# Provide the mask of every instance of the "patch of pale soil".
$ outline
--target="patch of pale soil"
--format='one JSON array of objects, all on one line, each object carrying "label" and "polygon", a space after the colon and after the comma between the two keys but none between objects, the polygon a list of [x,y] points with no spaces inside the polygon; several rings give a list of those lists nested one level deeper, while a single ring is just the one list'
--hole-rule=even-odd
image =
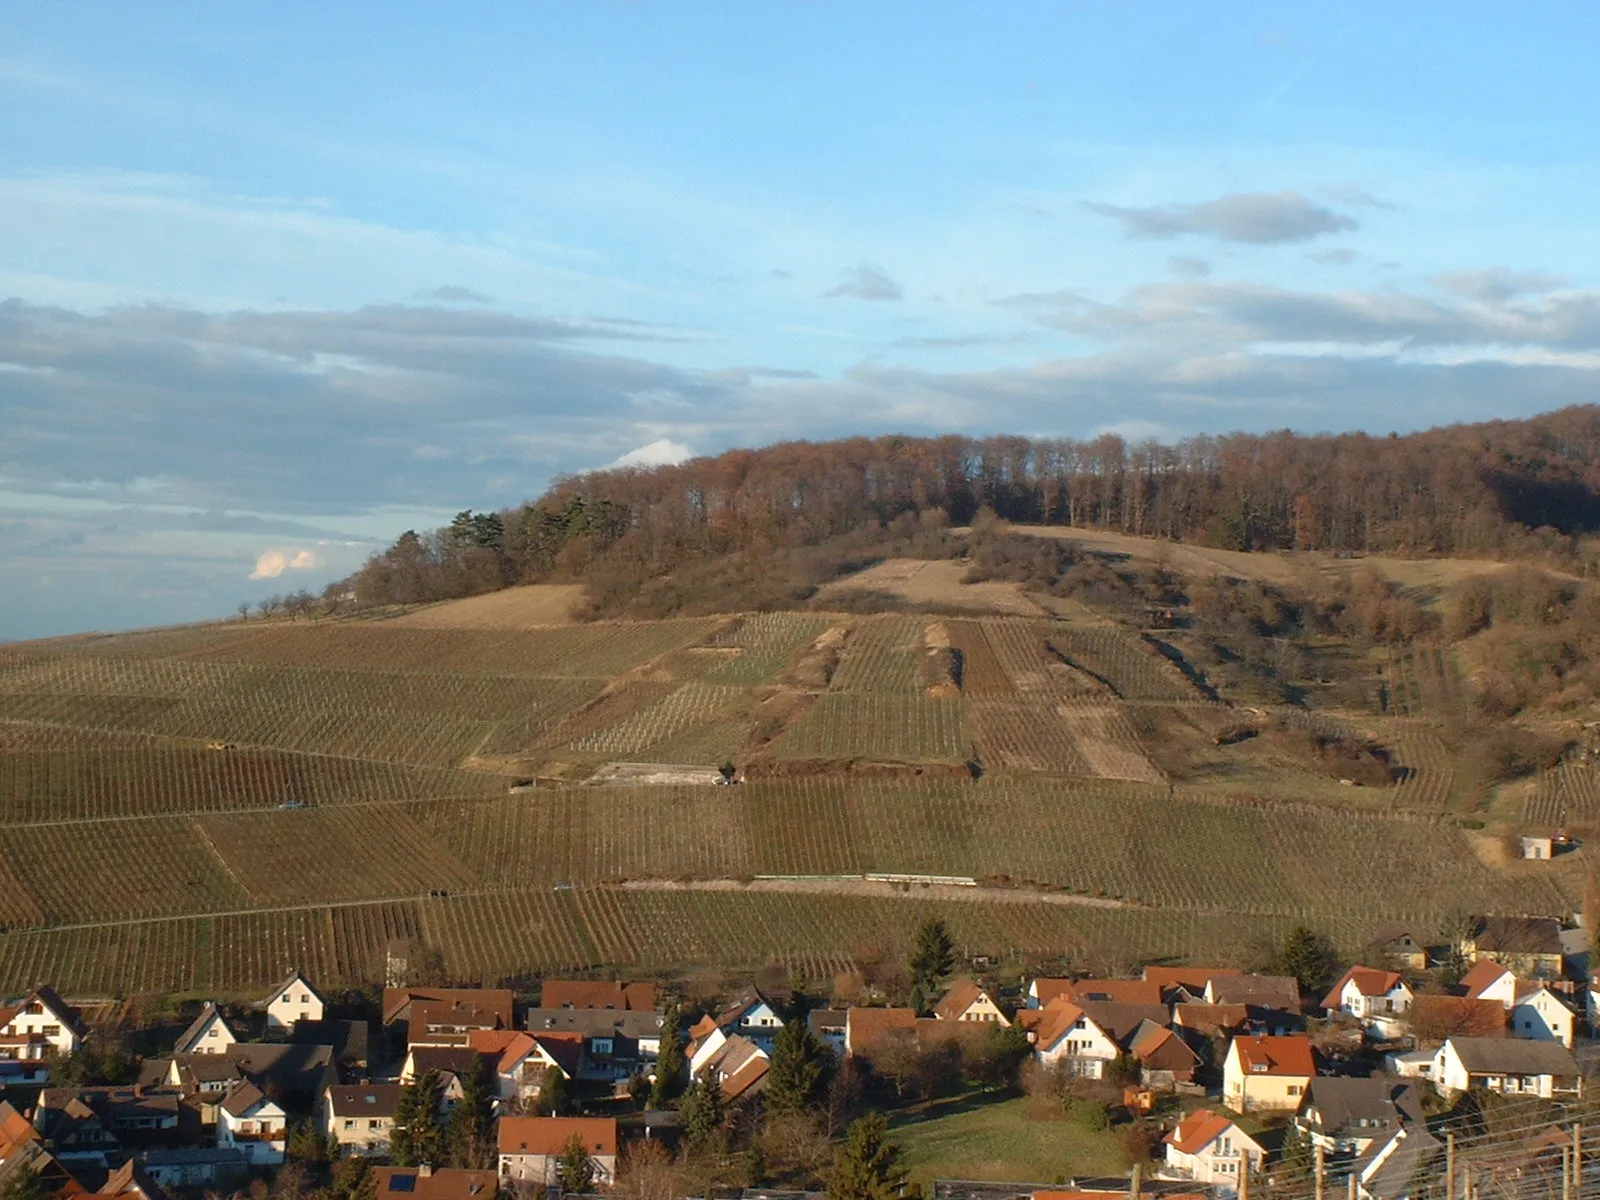
[{"label": "patch of pale soil", "polygon": [[718,768],[711,766],[613,762],[600,765],[585,782],[590,785],[701,785],[714,786],[720,784],[722,778]]},{"label": "patch of pale soil", "polygon": [[826,607],[826,597],[850,591],[873,591],[892,594],[912,604],[936,605],[1008,615],[1039,616],[1041,609],[1023,593],[1019,584],[1003,582],[961,583],[967,567],[956,560],[891,559],[826,585],[819,591],[823,601],[816,607]]},{"label": "patch of pale soil", "polygon": [[1140,748],[1136,733],[1124,714],[1116,706],[1079,703],[1059,706],[1058,711],[1067,725],[1073,740],[1094,773],[1099,777],[1157,783],[1164,782],[1165,777]]},{"label": "patch of pale soil", "polygon": [[677,880],[669,879],[624,881],[619,886],[624,890],[647,891],[772,892],[892,898],[909,894],[919,898],[987,903],[1033,903],[1072,907],[1125,908],[1138,906],[1119,900],[1060,892],[988,887],[933,884],[902,885],[859,878],[820,878],[740,879]]},{"label": "patch of pale soil", "polygon": [[1500,870],[1505,870],[1511,865],[1502,838],[1489,833],[1468,833],[1466,836],[1473,851],[1486,866]]},{"label": "patch of pale soil", "polygon": [[571,623],[571,612],[584,598],[585,588],[580,584],[537,584],[515,587],[458,600],[429,605],[390,620],[388,625],[440,629],[518,630]]},{"label": "patch of pale soil", "polygon": [[1311,572],[1328,576],[1348,575],[1370,570],[1405,589],[1435,590],[1450,587],[1469,577],[1505,571],[1514,565],[1490,560],[1459,558],[1408,559],[1383,555],[1371,555],[1342,558],[1326,552],[1238,552],[1080,527],[1014,525],[1010,531],[1020,535],[1071,540],[1094,552],[1126,555],[1139,560],[1160,563],[1175,572],[1200,578],[1218,574],[1291,586]]}]

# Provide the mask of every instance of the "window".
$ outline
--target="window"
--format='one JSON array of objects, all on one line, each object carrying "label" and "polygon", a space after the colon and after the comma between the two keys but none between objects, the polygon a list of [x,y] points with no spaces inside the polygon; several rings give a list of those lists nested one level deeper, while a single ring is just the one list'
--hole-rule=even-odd
[{"label": "window", "polygon": [[357,1121],[354,1119],[345,1119],[343,1123],[343,1128],[346,1130],[354,1130],[357,1125]]},{"label": "window", "polygon": [[310,1000],[309,994],[302,993],[300,997],[300,1004],[308,1004]]},{"label": "window", "polygon": [[57,1024],[52,1025],[47,1025],[43,1026],[42,1031],[43,1035],[47,1037],[58,1036],[61,1032],[61,1026]]},{"label": "window", "polygon": [[1289,1085],[1286,1090],[1286,1094],[1291,1097],[1299,1096],[1304,1089],[1298,1085]]},{"label": "window", "polygon": [[1268,1070],[1266,1064],[1251,1064],[1251,1072],[1263,1074]]},{"label": "window", "polygon": [[381,1128],[381,1119],[373,1118],[368,1119],[368,1128],[371,1130],[375,1130]]}]

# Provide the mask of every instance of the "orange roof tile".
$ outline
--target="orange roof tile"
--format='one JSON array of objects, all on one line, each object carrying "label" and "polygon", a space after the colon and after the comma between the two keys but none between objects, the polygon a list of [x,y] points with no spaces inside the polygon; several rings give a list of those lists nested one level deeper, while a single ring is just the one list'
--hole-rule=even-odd
[{"label": "orange roof tile", "polygon": [[1232,1044],[1239,1052],[1240,1065],[1246,1073],[1294,1077],[1302,1076],[1311,1077],[1317,1074],[1310,1039],[1300,1035],[1272,1036],[1256,1035],[1236,1038]]},{"label": "orange roof tile", "polygon": [[1166,1143],[1174,1146],[1182,1153],[1194,1155],[1198,1153],[1228,1129],[1234,1123],[1229,1118],[1202,1107],[1185,1116],[1165,1139]]},{"label": "orange roof tile", "polygon": [[560,1155],[575,1135],[591,1154],[615,1156],[617,1149],[617,1121],[613,1118],[583,1117],[501,1117],[499,1123],[498,1147],[501,1154]]},{"label": "orange roof tile", "polygon": [[1341,1006],[1341,995],[1348,983],[1354,982],[1361,995],[1371,997],[1383,996],[1404,981],[1398,973],[1380,969],[1353,965],[1333,986],[1321,1003],[1324,1009],[1335,1009]]}]

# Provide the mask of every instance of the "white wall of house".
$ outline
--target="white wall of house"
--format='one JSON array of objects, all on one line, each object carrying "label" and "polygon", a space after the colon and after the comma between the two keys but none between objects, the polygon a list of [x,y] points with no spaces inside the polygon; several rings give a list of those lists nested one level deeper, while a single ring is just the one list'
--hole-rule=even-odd
[{"label": "white wall of house", "polygon": [[1234,1126],[1230,1128],[1196,1153],[1189,1155],[1170,1143],[1166,1147],[1166,1166],[1171,1173],[1212,1186],[1225,1193],[1237,1192],[1241,1151],[1247,1155],[1251,1171],[1260,1171],[1264,1156],[1262,1148]]},{"label": "white wall of house", "polygon": [[31,998],[0,1032],[10,1036],[38,1039],[41,1044],[36,1052],[33,1048],[18,1053],[18,1057],[35,1058],[43,1056],[43,1046],[49,1046],[49,1051],[59,1056],[69,1055],[77,1049],[81,1040],[68,1019],[52,1010],[37,1000]]},{"label": "white wall of house", "polygon": [[1573,1043],[1575,1019],[1572,1012],[1565,1004],[1546,988],[1540,988],[1531,994],[1524,996],[1509,1012],[1510,1032],[1514,1037],[1557,1042],[1570,1049]]},{"label": "white wall of house", "polygon": [[277,1165],[284,1161],[287,1136],[285,1111],[272,1101],[263,1100],[238,1117],[223,1108],[218,1109],[217,1146],[224,1149],[237,1149],[243,1152],[253,1166]]},{"label": "white wall of house", "polygon": [[317,994],[303,978],[297,977],[289,986],[283,989],[268,1005],[266,1011],[268,1029],[278,1031],[289,1031],[299,1020],[320,1021],[324,1016],[324,1004]]},{"label": "white wall of house", "polygon": [[221,1055],[238,1040],[219,1013],[213,1013],[196,1040],[187,1048],[187,1052],[206,1055]]},{"label": "white wall of house", "polygon": [[1468,1072],[1448,1040],[1436,1054],[1432,1078],[1446,1093],[1457,1094],[1479,1087],[1490,1091],[1508,1095],[1532,1095],[1547,1099],[1553,1098],[1555,1091],[1555,1078],[1549,1074],[1527,1075],[1472,1074]]},{"label": "white wall of house", "polygon": [[[501,1153],[499,1157],[499,1172],[501,1180],[506,1183],[519,1183],[546,1186],[559,1184],[559,1155]],[[610,1186],[615,1179],[616,1157],[611,1155],[591,1155],[589,1160],[595,1171],[595,1183],[600,1186]]]},{"label": "white wall of house", "polygon": [[966,1022],[1009,1024],[1003,1013],[987,992],[980,992],[978,996],[956,1020]]},{"label": "white wall of house", "polygon": [[1063,1069],[1073,1074],[1093,1078],[1102,1078],[1106,1064],[1115,1060],[1120,1054],[1120,1047],[1091,1019],[1085,1016],[1049,1046],[1035,1046],[1035,1057],[1042,1065]]}]

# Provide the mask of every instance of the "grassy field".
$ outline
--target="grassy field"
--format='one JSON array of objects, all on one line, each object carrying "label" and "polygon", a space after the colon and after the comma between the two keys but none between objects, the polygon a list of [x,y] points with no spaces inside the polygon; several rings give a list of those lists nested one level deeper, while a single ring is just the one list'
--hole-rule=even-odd
[{"label": "grassy field", "polygon": [[[1453,818],[1463,792],[1437,722],[1459,701],[1457,669],[1441,656],[1415,655],[1381,665],[1394,714],[1352,718],[1380,728],[1406,770],[1395,788],[1343,788],[1280,740],[1218,741],[1241,712],[1207,697],[1137,633],[1108,625],[1007,616],[750,614],[652,622],[542,625],[553,594],[362,621],[252,622],[34,643],[0,649],[0,983],[9,989],[47,977],[76,990],[249,989],[300,963],[333,983],[372,980],[390,937],[425,939],[464,980],[574,967],[781,966],[817,980],[900,944],[928,911],[945,912],[972,953],[1073,957],[1134,967],[1144,959],[1233,956],[1303,920],[1354,946],[1376,925],[1399,920],[1432,931],[1470,911],[1565,913],[1575,901],[1575,873],[1510,871],[1485,860]],[[974,900],[739,890],[752,876],[862,874],[869,871],[971,876],[1005,889]],[[591,771],[632,762],[711,768],[729,758],[751,773],[743,786],[584,784]],[[1590,778],[1571,766],[1529,792],[1530,821],[1600,809]],[[723,881],[731,890],[673,889],[683,881]],[[1337,727],[1339,714],[1292,717]]]},{"label": "grassy field", "polygon": [[980,1094],[922,1105],[897,1114],[890,1135],[898,1143],[912,1178],[927,1187],[933,1179],[1016,1181],[1049,1184],[1079,1176],[1120,1175],[1127,1167],[1114,1131],[1091,1132],[1060,1115],[1059,1110],[1024,1097],[987,1096]]}]

